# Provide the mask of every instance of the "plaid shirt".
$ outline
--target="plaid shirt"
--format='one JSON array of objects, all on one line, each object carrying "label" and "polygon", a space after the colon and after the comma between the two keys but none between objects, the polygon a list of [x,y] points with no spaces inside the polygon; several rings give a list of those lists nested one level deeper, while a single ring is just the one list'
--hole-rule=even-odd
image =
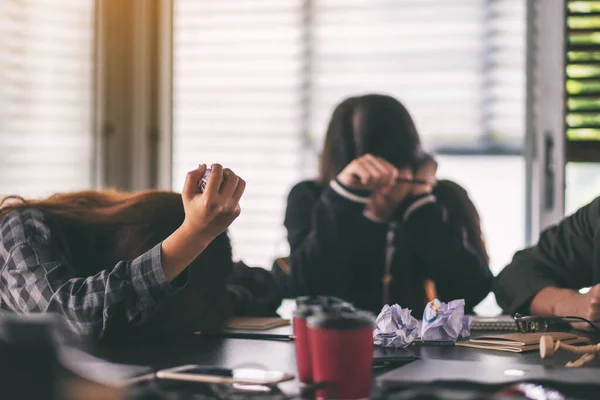
[{"label": "plaid shirt", "polygon": [[43,213],[34,209],[25,209],[12,212],[0,219],[0,309],[21,314],[47,312],[54,312],[64,316],[69,327],[78,334],[102,338],[111,327],[121,321],[133,324],[143,321],[166,299],[177,292],[179,288],[170,284],[166,279],[161,263],[161,243],[132,261],[121,261],[111,269],[104,270],[92,276],[82,277],[60,249],[60,238],[52,232]]}]

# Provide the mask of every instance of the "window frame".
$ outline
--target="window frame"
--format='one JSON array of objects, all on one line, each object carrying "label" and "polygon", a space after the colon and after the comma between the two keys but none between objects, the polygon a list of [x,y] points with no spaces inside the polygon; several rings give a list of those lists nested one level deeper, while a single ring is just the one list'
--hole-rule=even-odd
[{"label": "window frame", "polygon": [[170,37],[168,33],[171,27],[169,10],[174,0],[96,0],[96,48],[98,72],[96,78],[96,163],[97,167],[96,182],[98,188],[109,187],[124,190],[142,190],[159,187],[165,189],[169,188],[170,175],[163,172],[170,168],[170,140],[172,133],[170,127],[170,78],[169,59]]}]

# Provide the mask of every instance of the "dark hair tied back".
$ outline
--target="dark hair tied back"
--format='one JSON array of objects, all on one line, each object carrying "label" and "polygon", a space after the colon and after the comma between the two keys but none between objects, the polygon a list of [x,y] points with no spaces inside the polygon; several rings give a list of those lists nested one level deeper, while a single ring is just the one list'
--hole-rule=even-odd
[{"label": "dark hair tied back", "polygon": [[382,158],[399,168],[412,167],[416,165],[423,155],[421,143],[414,122],[406,108],[397,100],[390,96],[378,94],[369,94],[346,99],[335,108],[328,127],[321,159],[319,180],[321,184],[326,184],[354,159],[368,153]]}]

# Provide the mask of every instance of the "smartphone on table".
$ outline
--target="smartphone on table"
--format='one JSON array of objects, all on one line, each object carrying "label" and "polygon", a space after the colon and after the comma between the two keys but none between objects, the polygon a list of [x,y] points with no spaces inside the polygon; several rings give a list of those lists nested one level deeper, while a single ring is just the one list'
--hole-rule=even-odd
[{"label": "smartphone on table", "polygon": [[260,387],[269,387],[277,385],[281,383],[295,379],[294,375],[272,370],[266,370],[251,368],[235,368],[231,369],[225,368],[195,365],[185,365],[177,367],[161,370],[156,373],[156,377],[159,379],[181,381],[195,383],[222,384],[232,385],[241,389],[251,390]]}]

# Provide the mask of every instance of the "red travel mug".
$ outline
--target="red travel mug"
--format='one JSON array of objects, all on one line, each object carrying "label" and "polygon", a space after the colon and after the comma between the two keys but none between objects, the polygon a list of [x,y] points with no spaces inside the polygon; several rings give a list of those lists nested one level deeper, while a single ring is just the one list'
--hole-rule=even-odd
[{"label": "red travel mug", "polygon": [[352,305],[339,299],[331,297],[319,296],[314,297],[308,296],[296,298],[297,307],[293,315],[293,329],[295,340],[296,357],[299,380],[304,383],[312,383],[312,368],[309,339],[307,332],[307,318],[317,312],[325,312],[326,310],[355,311]]},{"label": "red travel mug", "polygon": [[307,331],[307,318],[313,314],[313,308],[310,306],[301,306],[294,311],[293,318],[293,328],[298,374],[299,382],[308,383],[312,383],[312,368],[311,361],[310,346]]},{"label": "red travel mug", "polygon": [[370,313],[359,311],[350,312],[333,310],[329,312],[319,312],[308,318],[307,326],[312,366],[312,373],[313,383],[324,383],[324,388],[317,391],[317,398],[348,399],[361,399],[370,397],[372,381],[373,339],[372,335],[374,323],[374,317]]}]

